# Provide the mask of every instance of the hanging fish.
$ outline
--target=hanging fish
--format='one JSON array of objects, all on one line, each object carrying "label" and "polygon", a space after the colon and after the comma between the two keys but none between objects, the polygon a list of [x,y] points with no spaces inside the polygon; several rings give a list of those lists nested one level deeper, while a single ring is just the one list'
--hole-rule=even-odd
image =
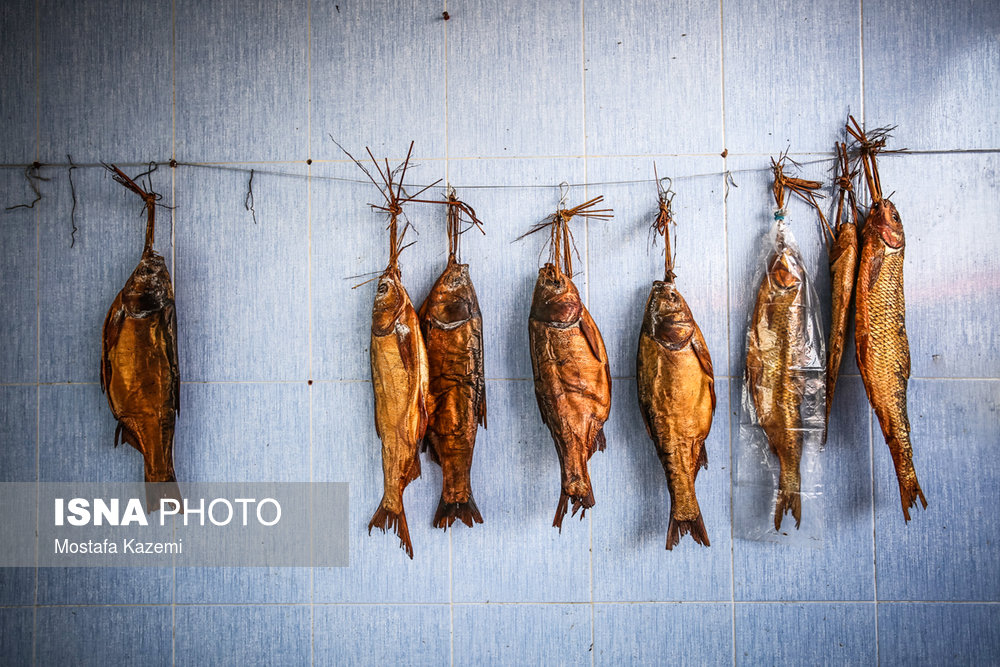
[{"label": "hanging fish", "polygon": [[780,467],[773,528],[779,531],[785,513],[791,512],[798,528],[801,521],[801,477],[800,468],[806,432],[803,416],[803,405],[807,390],[807,374],[822,354],[812,343],[812,328],[815,314],[811,311],[808,279],[800,253],[789,241],[785,227],[784,193],[789,188],[815,205],[811,192],[820,187],[821,183],[784,176],[781,161],[772,161],[775,176],[774,191],[777,206],[775,232],[772,248],[766,261],[766,271],[758,289],[747,338],[746,381],[757,421],[764,431],[771,451],[778,459]]},{"label": "hanging fish", "polygon": [[173,463],[173,440],[176,415],[179,411],[179,382],[176,315],[171,278],[163,257],[154,251],[156,193],[144,189],[114,165],[105,165],[116,181],[140,196],[144,201],[147,214],[145,241],[140,261],[109,308],[103,327],[100,377],[102,390],[106,395],[112,413],[118,422],[115,434],[115,447],[122,440],[143,454],[146,488],[147,511],[158,509],[163,498],[180,500]]},{"label": "hanging fish", "polygon": [[482,328],[482,320],[477,297],[469,272],[469,266],[458,261],[462,221],[459,214],[465,213],[474,225],[481,226],[473,209],[449,193],[447,217],[449,252],[447,264],[420,308],[419,319],[427,350],[429,369],[429,404],[434,407],[430,413],[424,446],[442,469],[442,494],[433,522],[434,527],[446,529],[457,519],[469,526],[484,522],[472,494],[470,473],[478,426],[486,427],[487,417]]},{"label": "hanging fish", "polygon": [[573,514],[582,509],[581,518],[595,502],[587,465],[589,458],[606,444],[603,426],[609,414],[611,398],[611,378],[605,346],[599,331],[572,281],[571,238],[568,223],[575,216],[609,219],[610,209],[592,209],[604,197],[597,197],[574,208],[560,210],[549,220],[534,227],[528,234],[544,229],[550,230],[551,260],[539,270],[529,316],[529,341],[536,397],[543,421],[552,434],[561,468],[561,494],[552,526],[560,528],[571,501]]},{"label": "hanging fish", "polygon": [[886,133],[870,141],[852,116],[847,129],[857,141],[872,202],[863,228],[861,253],[856,288],[856,317],[855,321],[856,359],[869,401],[877,416],[892,457],[899,486],[904,519],[910,521],[909,509],[917,504],[918,499],[925,510],[927,502],[918,481],[913,463],[907,407],[907,387],[910,374],[910,356],[905,323],[905,306],[903,280],[905,241],[901,219],[893,203],[882,195],[875,155],[884,145]]},{"label": "hanging fish", "polygon": [[689,532],[697,544],[710,545],[695,491],[695,482],[699,469],[708,465],[705,442],[711,428],[716,401],[712,361],[703,336],[686,302],[676,286],[669,234],[671,198],[661,188],[659,211],[654,227],[665,239],[665,280],[654,282],[648,298],[639,339],[637,358],[637,378],[639,402],[644,421],[666,475],[671,502],[671,512],[665,548],[670,550],[679,543],[680,537]]},{"label": "hanging fish", "polygon": [[[413,146],[412,142],[406,158],[398,170],[384,169],[372,158],[381,180],[380,184],[364,166],[347,153],[379,188],[386,205],[372,207],[387,213],[390,248],[388,265],[379,278],[373,307],[370,343],[370,356],[376,432],[382,443],[383,497],[368,526],[369,535],[373,528],[392,529],[400,540],[400,545],[412,560],[413,551],[403,504],[403,492],[409,483],[420,476],[419,443],[424,436],[428,421],[428,358],[417,315],[402,281],[398,261],[407,226],[400,231],[398,219],[402,212],[402,204],[412,199],[403,195],[403,182]],[[394,181],[398,171],[400,180]]]},{"label": "hanging fish", "polygon": [[[831,296],[832,304],[827,366],[826,412],[829,419],[849,322],[849,309],[853,293],[858,257],[858,242],[857,231],[858,211],[853,188],[853,175],[850,170],[846,145],[842,143],[838,145],[840,173],[838,180],[839,196],[834,229],[824,225],[830,238],[829,255],[831,278]],[[847,216],[844,210],[845,194],[848,201]]]}]

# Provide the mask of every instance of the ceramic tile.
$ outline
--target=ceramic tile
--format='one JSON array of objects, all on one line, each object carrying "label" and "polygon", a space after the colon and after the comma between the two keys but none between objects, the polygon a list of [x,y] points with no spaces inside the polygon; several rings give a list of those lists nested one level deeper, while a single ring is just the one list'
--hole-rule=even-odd
[{"label": "ceramic tile", "polygon": [[449,612],[447,605],[375,605],[367,606],[337,605],[327,606],[317,605],[314,610],[314,660],[316,664],[384,665],[393,664],[420,665],[435,665],[448,664],[450,655]]},{"label": "ceramic tile", "polygon": [[1000,93],[993,84],[1000,72],[1000,56],[996,36],[1000,30],[1000,7],[990,0],[936,1],[917,4],[868,0],[863,4],[864,22],[865,117],[880,125],[897,125],[896,135],[901,144],[914,149],[996,148],[1000,143],[1000,123],[994,110],[1000,106]]},{"label": "ceramic tile", "polygon": [[176,143],[178,160],[202,162],[288,160],[304,160],[307,156],[308,116],[308,76],[307,69],[308,13],[306,0],[279,3],[234,1],[205,3],[194,0],[180,0],[176,5]]},{"label": "ceramic tile", "polygon": [[497,0],[462,0],[447,9],[455,20],[449,21],[448,44],[448,128],[449,156],[457,157],[582,155],[584,149],[583,122],[582,9],[579,1],[561,0],[519,7],[515,12],[505,3]]},{"label": "ceramic tile", "polygon": [[172,661],[171,609],[166,606],[146,607],[40,607],[37,611],[37,635],[35,659],[39,665],[62,665],[70,662],[79,665],[170,665]]},{"label": "ceramic tile", "polygon": [[495,665],[577,665],[589,663],[592,638],[591,631],[591,613],[589,605],[496,605],[474,604],[456,606],[454,610],[454,663],[462,665],[490,664]]},{"label": "ceramic tile", "polygon": [[431,527],[431,520],[440,495],[441,470],[426,457],[422,457],[422,475],[405,490],[404,502],[414,554],[412,561],[399,546],[399,539],[391,532],[384,534],[376,528],[369,536],[367,525],[381,499],[383,486],[379,441],[374,428],[372,389],[368,382],[318,383],[313,385],[314,482],[348,482],[350,486],[349,567],[315,569],[314,574],[314,598],[316,602],[347,602],[380,603],[403,602],[443,603],[449,600],[448,535]]},{"label": "ceramic tile", "polygon": [[35,16],[36,2],[23,0],[19,2],[6,2],[0,10],[0,30],[5,37],[0,52],[0,59],[4,64],[4,93],[0,100],[0,113],[2,137],[0,141],[0,162],[28,164],[34,161],[36,154],[36,81]]},{"label": "ceramic tile", "polygon": [[[37,378],[37,332],[37,264],[37,210],[21,208],[4,211],[0,228],[0,339],[7,341],[0,352],[0,382],[34,382]],[[0,169],[0,181],[5,194],[3,208],[29,203],[35,198],[26,182],[21,169]]]},{"label": "ceramic tile", "polygon": [[758,664],[762,663],[785,664],[791,662],[799,664],[870,664],[876,661],[875,605],[862,603],[844,604],[787,604],[737,604],[735,612],[736,664]]},{"label": "ceramic tile", "polygon": [[722,153],[722,103],[720,31],[720,5],[698,2],[663,3],[646,0],[616,4],[607,4],[590,0],[584,3],[586,70],[587,152],[591,155],[607,155],[663,153]]},{"label": "ceramic tile", "polygon": [[422,156],[444,157],[446,148],[444,40],[445,24],[441,17],[442,5],[424,0],[410,0],[389,4],[367,0],[355,3],[325,0],[311,3],[311,127],[311,157],[322,159],[343,159],[343,155],[330,136],[346,148],[370,146],[376,156],[390,155],[397,161],[402,159],[411,139]]},{"label": "ceramic tile", "polygon": [[267,605],[263,606],[178,606],[175,611],[175,661],[177,665],[242,665],[251,664],[298,665],[307,663],[310,659],[311,642],[310,609],[306,606]]},{"label": "ceramic tile", "polygon": [[874,441],[876,557],[879,600],[934,600],[995,601],[1000,599],[1000,561],[994,546],[1000,538],[1000,523],[990,505],[1000,478],[1000,468],[991,453],[996,443],[997,415],[1000,410],[1000,384],[996,381],[942,381],[916,380],[909,384],[908,405],[915,470],[928,503],[928,510],[910,509],[911,521],[906,525],[902,516],[897,482],[891,460],[876,420],[873,427]]},{"label": "ceramic tile", "polygon": [[[711,547],[701,547],[687,535],[669,552],[664,549],[669,517],[669,494],[662,467],[646,432],[636,398],[635,380],[629,377],[614,384],[612,413],[606,428],[608,450],[594,457],[591,468],[597,504],[593,511],[594,598],[598,601],[730,600],[731,594],[732,548],[730,522],[730,478],[728,380],[718,379],[715,386],[718,400],[713,427],[706,444],[709,467],[698,475],[696,490]],[[628,562],[629,576],[622,576],[622,564]]]},{"label": "ceramic tile", "polygon": [[993,664],[1000,653],[1000,606],[972,604],[908,604],[884,603],[879,605],[879,664],[888,665],[937,664]]},{"label": "ceramic tile", "polygon": [[594,620],[595,663],[602,665],[626,664],[732,665],[732,607],[727,604],[609,604],[596,606]]},{"label": "ceramic tile", "polygon": [[101,0],[84,3],[69,3],[46,0],[38,4],[38,79],[40,158],[42,162],[65,163],[67,153],[77,162],[142,162],[168,160],[171,152],[172,103],[171,94],[171,0],[157,0],[137,4],[122,0]]},{"label": "ceramic tile", "polygon": [[790,148],[796,152],[832,151],[834,142],[842,136],[842,126],[849,112],[857,112],[861,107],[859,7],[857,1],[841,0],[821,4],[742,0],[723,3],[723,40],[726,148],[733,153],[777,153]]},{"label": "ceramic tile", "polygon": [[308,245],[307,182],[304,169],[284,165],[279,170],[258,164],[246,168],[260,167],[252,179],[256,224],[246,206],[250,177],[245,168],[184,169],[177,175],[176,284],[179,358],[183,380],[193,381],[306,379],[308,364]]},{"label": "ceramic tile", "polygon": [[29,664],[32,660],[34,610],[29,607],[11,607],[7,608],[0,608],[0,655],[11,664]]}]

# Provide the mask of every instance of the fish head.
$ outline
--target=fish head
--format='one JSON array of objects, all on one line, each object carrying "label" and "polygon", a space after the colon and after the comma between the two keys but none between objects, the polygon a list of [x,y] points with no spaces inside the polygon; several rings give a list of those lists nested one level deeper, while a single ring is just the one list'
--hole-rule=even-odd
[{"label": "fish head", "polygon": [[127,313],[133,316],[141,316],[162,309],[172,298],[172,292],[169,272],[162,256],[151,252],[144,255],[137,266],[128,279],[121,292],[123,305]]},{"label": "fish head", "polygon": [[872,225],[872,229],[877,232],[886,245],[894,249],[901,249],[904,245],[904,234],[901,219],[896,208],[890,200],[884,198],[872,205],[866,220],[866,225]]},{"label": "fish head", "polygon": [[387,269],[379,278],[374,301],[372,315],[372,333],[378,335],[385,335],[394,330],[395,324],[399,318],[408,299],[405,289],[402,284],[401,275],[398,268],[392,267]]},{"label": "fish head", "polygon": [[535,321],[565,324],[571,324],[579,320],[582,313],[583,307],[578,290],[568,275],[556,270],[555,266],[549,263],[542,267],[539,272],[534,291],[530,315]]},{"label": "fish head", "polygon": [[442,324],[460,324],[468,321],[479,314],[478,303],[469,272],[468,264],[461,264],[451,261],[447,266],[430,291],[422,309],[422,316],[430,318]]},{"label": "fish head", "polygon": [[776,251],[772,256],[767,271],[767,278],[771,285],[783,289],[791,289],[797,287],[803,282],[805,275],[804,267],[797,253],[789,246],[781,243]]},{"label": "fish head", "polygon": [[687,303],[673,281],[656,281],[653,285],[646,311],[645,329],[650,336],[671,349],[677,349],[688,343],[695,330],[695,322]]}]

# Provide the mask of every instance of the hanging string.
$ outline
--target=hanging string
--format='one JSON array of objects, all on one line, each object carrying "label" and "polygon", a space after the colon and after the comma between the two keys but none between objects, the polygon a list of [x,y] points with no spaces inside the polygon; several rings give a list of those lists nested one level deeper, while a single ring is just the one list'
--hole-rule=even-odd
[{"label": "hanging string", "polygon": [[70,166],[69,167],[67,173],[72,199],[71,218],[71,241],[70,248],[75,247],[75,236],[78,230],[75,220],[77,205],[77,197],[72,172],[76,167],[73,162],[71,155],[67,154],[67,158]]}]

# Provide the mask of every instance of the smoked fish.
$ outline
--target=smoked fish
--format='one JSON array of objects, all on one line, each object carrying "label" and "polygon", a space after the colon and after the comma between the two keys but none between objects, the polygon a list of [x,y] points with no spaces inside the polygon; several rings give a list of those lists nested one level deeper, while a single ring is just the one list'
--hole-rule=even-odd
[{"label": "smoked fish", "polygon": [[708,466],[705,442],[711,428],[716,401],[712,361],[702,333],[675,283],[669,238],[669,201],[661,196],[661,208],[656,227],[664,235],[666,250],[666,267],[664,280],[654,282],[647,301],[639,339],[637,358],[637,378],[639,402],[647,432],[653,442],[667,479],[671,503],[666,549],[670,550],[679,543],[680,537],[689,532],[698,545],[711,546],[695,492],[695,481],[700,468]]},{"label": "smoked fish", "polygon": [[487,423],[486,395],[483,350],[482,321],[478,300],[469,272],[469,265],[457,261],[460,201],[449,196],[449,257],[445,268],[419,309],[420,324],[427,350],[429,373],[428,405],[433,406],[429,414],[424,446],[442,469],[442,493],[433,521],[435,527],[446,529],[457,519],[469,526],[484,522],[472,494],[470,474],[478,427]]},{"label": "smoked fish", "polygon": [[176,313],[171,278],[163,257],[154,251],[156,194],[145,190],[114,165],[108,165],[115,180],[143,198],[147,214],[145,241],[140,261],[109,308],[103,326],[100,377],[102,390],[106,395],[110,409],[118,423],[114,440],[116,448],[120,440],[128,443],[143,455],[146,488],[147,512],[159,509],[161,497],[181,501],[173,464],[173,440],[176,416],[180,406]]},{"label": "smoked fish", "polygon": [[926,510],[927,502],[915,472],[907,408],[907,388],[911,367],[905,320],[903,273],[905,240],[902,222],[895,206],[890,200],[883,198],[875,158],[879,146],[869,141],[856,123],[852,133],[861,145],[861,157],[872,200],[864,225],[856,289],[856,316],[855,321],[856,359],[869,401],[877,417],[895,467],[905,522],[910,520],[909,509],[919,501]]},{"label": "smoked fish", "polygon": [[[853,294],[858,261],[858,236],[857,231],[858,211],[852,184],[853,176],[850,171],[846,146],[842,142],[838,147],[841,171],[838,183],[840,190],[834,229],[827,228],[830,237],[829,256],[831,276],[831,326],[828,345],[826,403],[827,421],[830,414],[849,322],[849,310]],[[845,194],[849,209],[846,216],[844,210]]]},{"label": "smoked fish", "polygon": [[799,369],[808,365],[806,294],[805,271],[801,258],[795,249],[786,243],[782,226],[779,221],[775,247],[767,261],[767,270],[759,287],[747,339],[746,379],[758,422],[765,432],[771,451],[777,456],[780,464],[779,482],[774,521],[775,531],[780,530],[783,516],[790,510],[798,527],[801,521],[800,468],[804,439],[801,409],[805,388],[805,380]]},{"label": "smoked fish", "polygon": [[529,315],[529,344],[536,398],[543,421],[551,433],[560,463],[561,473],[561,493],[553,523],[560,530],[571,501],[573,517],[581,509],[581,518],[595,503],[587,463],[595,451],[605,449],[606,443],[603,427],[611,409],[611,376],[604,341],[572,280],[571,239],[568,222],[575,215],[607,219],[609,211],[591,209],[604,198],[597,197],[572,209],[561,210],[531,231],[549,229],[551,234],[550,261],[539,269]]}]

